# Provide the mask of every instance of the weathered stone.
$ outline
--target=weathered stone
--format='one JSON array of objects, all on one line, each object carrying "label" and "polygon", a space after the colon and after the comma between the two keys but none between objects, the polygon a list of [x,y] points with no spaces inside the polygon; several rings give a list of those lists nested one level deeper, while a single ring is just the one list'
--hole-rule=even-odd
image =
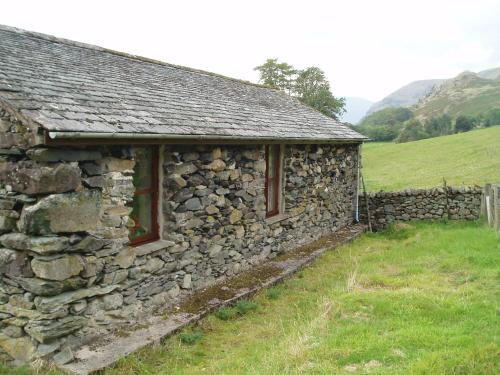
[{"label": "weathered stone", "polygon": [[184,226],[187,229],[191,229],[199,227],[203,225],[204,223],[202,220],[196,217],[187,221]]},{"label": "weathered stone", "polygon": [[114,290],[119,287],[116,285],[109,285],[111,286],[99,287],[97,286],[79,290],[67,292],[51,297],[35,297],[35,304],[38,310],[42,312],[49,313],[58,309],[60,306],[68,304],[81,299],[95,296],[108,294]]},{"label": "weathered stone", "polygon": [[204,169],[208,169],[213,171],[216,172],[221,172],[221,171],[225,170],[226,166],[225,162],[223,160],[219,159],[215,159],[209,164],[204,166]]},{"label": "weathered stone", "polygon": [[188,189],[186,188],[184,188],[180,190],[172,197],[173,202],[180,203],[185,201],[193,197],[193,193]]},{"label": "weathered stone", "polygon": [[121,269],[119,270],[105,274],[103,279],[102,282],[103,285],[109,285],[118,284],[122,282],[127,279],[128,274],[128,270]]},{"label": "weathered stone", "polygon": [[77,255],[68,255],[63,257],[50,260],[33,259],[31,263],[32,268],[35,275],[41,278],[51,280],[61,281],[77,275],[84,269],[84,264],[81,257]]},{"label": "weathered stone", "polygon": [[0,210],[0,234],[4,233],[9,232],[15,229],[18,216],[18,215],[15,211],[5,210]]},{"label": "weathered stone", "polygon": [[192,276],[191,274],[188,274],[184,275],[182,286],[183,289],[190,289],[192,284]]},{"label": "weathered stone", "polygon": [[81,185],[80,180],[80,170],[77,166],[69,164],[62,164],[62,163],[46,165],[31,161],[19,162],[10,175],[7,182],[11,185],[13,191],[30,194],[62,193],[78,189]]},{"label": "weathered stone", "polygon": [[205,210],[209,215],[213,215],[219,212],[219,209],[214,205],[209,205]]},{"label": "weathered stone", "polygon": [[40,148],[38,149],[31,149],[27,151],[27,155],[30,159],[38,161],[46,162],[69,161],[82,161],[97,160],[103,157],[99,151],[86,150],[60,149],[50,149]]},{"label": "weathered stone", "polygon": [[0,347],[6,352],[14,359],[20,362],[24,363],[29,361],[32,357],[35,352],[36,348],[29,337],[25,336],[18,338],[11,338],[3,334],[0,334]]},{"label": "weathered stone", "polygon": [[16,200],[8,199],[0,199],[0,210],[12,210],[14,207],[16,202],[14,201]]},{"label": "weathered stone", "polygon": [[68,248],[69,244],[69,241],[67,237],[58,237],[54,236],[40,237],[31,237],[21,233],[9,233],[0,237],[0,241],[2,245],[13,249],[26,251],[27,250],[34,252],[41,255],[56,253],[60,252]]},{"label": "weathered stone", "polygon": [[189,198],[184,204],[187,210],[194,211],[201,210],[203,207],[199,198]]},{"label": "weathered stone", "polygon": [[11,295],[9,299],[9,304],[12,306],[21,308],[26,309],[32,309],[34,305],[35,304],[31,301],[27,299],[22,295],[18,294],[14,295]]},{"label": "weathered stone", "polygon": [[103,172],[102,166],[92,162],[86,162],[80,164],[81,169],[83,170],[86,175],[91,176],[101,175]]},{"label": "weathered stone", "polygon": [[245,230],[243,226],[238,226],[236,229],[235,234],[236,232],[236,238],[243,238],[245,234]]},{"label": "weathered stone", "polygon": [[46,280],[35,278],[31,278],[15,277],[14,280],[24,289],[36,295],[45,296],[51,296],[59,294],[66,291],[78,289],[86,285],[87,281],[79,277],[70,278],[63,281],[54,281]]},{"label": "weathered stone", "polygon": [[231,224],[234,224],[240,221],[242,217],[242,212],[236,209],[234,209],[231,213],[229,217],[229,220]]},{"label": "weathered stone", "polygon": [[29,277],[33,275],[30,264],[29,259],[26,253],[19,252],[14,250],[0,248],[0,275],[3,274],[7,275],[11,277],[22,276]]},{"label": "weathered stone", "polygon": [[168,188],[173,189],[179,189],[183,188],[187,186],[187,181],[179,175],[175,174],[171,174],[173,175],[169,175],[166,179],[165,182]]},{"label": "weathered stone", "polygon": [[68,347],[66,347],[58,353],[53,357],[53,361],[57,364],[59,365],[63,365],[68,363],[74,360],[74,356],[72,350]]},{"label": "weathered stone", "polygon": [[221,251],[222,250],[222,246],[215,244],[210,247],[208,251],[209,257],[213,258],[214,257],[218,255]]},{"label": "weathered stone", "polygon": [[118,293],[113,293],[115,294],[106,295],[102,297],[102,301],[104,310],[114,310],[120,308],[123,304],[123,297],[122,295]]},{"label": "weathered stone", "polygon": [[1,333],[9,337],[14,338],[18,338],[23,336],[24,334],[24,332],[22,328],[17,326],[11,325],[9,325],[1,330]]},{"label": "weathered stone", "polygon": [[78,242],[69,247],[66,251],[77,252],[94,252],[101,249],[105,246],[109,244],[110,240],[105,240],[92,235],[88,235]]},{"label": "weathered stone", "polygon": [[131,247],[127,247],[118,253],[115,257],[114,264],[119,266],[122,268],[128,268],[133,264],[136,257],[136,253],[135,249]]},{"label": "weathered stone", "polygon": [[165,263],[161,259],[154,257],[156,258],[153,258],[149,259],[143,267],[144,271],[150,273],[154,273],[162,268]]},{"label": "weathered stone", "polygon": [[91,278],[101,273],[104,266],[104,260],[96,257],[94,256],[87,256],[81,258],[83,263],[83,271],[79,275],[85,278]]},{"label": "weathered stone", "polygon": [[247,159],[250,160],[259,160],[261,157],[261,153],[260,155],[259,149],[255,148],[256,149],[243,150],[242,152],[242,156]]},{"label": "weathered stone", "polygon": [[5,132],[7,133],[1,132],[0,133],[0,148],[5,149],[9,149],[12,147],[16,146],[23,145],[26,143],[23,138],[21,134],[17,133]]},{"label": "weathered stone", "polygon": [[41,358],[53,353],[60,348],[61,344],[60,341],[56,341],[46,344],[39,344],[37,350],[34,357]]},{"label": "weathered stone", "polygon": [[53,195],[43,198],[33,206],[25,207],[22,212],[20,222],[20,228],[24,233],[31,234],[45,234],[67,232],[78,232],[94,230],[97,226],[101,202],[100,204],[101,194],[97,191],[93,190],[76,193],[69,193]]},{"label": "weathered stone", "polygon": [[122,159],[111,157],[106,157],[102,159],[97,161],[96,163],[101,169],[103,173],[115,172],[119,172],[133,170],[135,164],[135,160],[126,159]]},{"label": "weathered stone", "polygon": [[171,165],[167,166],[167,173],[170,174],[176,174],[181,176],[183,175],[187,175],[195,173],[198,169],[194,163],[190,162],[188,163],[184,163],[175,165]]},{"label": "weathered stone", "polygon": [[107,186],[107,180],[102,176],[92,176],[87,178],[83,179],[85,186],[92,188],[102,188],[106,186]]},{"label": "weathered stone", "polygon": [[27,333],[41,343],[46,343],[54,339],[65,336],[82,328],[86,323],[86,318],[79,316],[69,316],[56,320],[47,320],[31,321],[26,325],[25,330]]}]

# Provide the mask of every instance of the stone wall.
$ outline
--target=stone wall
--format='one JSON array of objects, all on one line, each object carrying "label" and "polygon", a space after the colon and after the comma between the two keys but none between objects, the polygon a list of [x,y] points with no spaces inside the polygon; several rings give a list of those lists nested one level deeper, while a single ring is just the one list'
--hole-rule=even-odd
[{"label": "stone wall", "polygon": [[[475,220],[479,218],[480,212],[482,189],[479,187],[447,187],[449,188],[413,189],[396,192],[380,192],[368,194],[372,225],[374,229],[382,229],[394,222],[399,221],[422,220],[437,220],[441,219],[460,220]],[[365,198],[361,195],[359,200],[360,206],[361,220],[366,223],[367,219]]]},{"label": "stone wall", "polygon": [[[356,189],[357,146],[285,146],[283,153],[283,213],[275,218],[265,219],[264,177],[264,146],[162,146],[162,219],[162,240],[135,248],[128,245],[128,227],[132,225],[129,218],[134,190],[132,179],[134,163],[133,148],[124,146],[69,147],[51,148],[41,145],[32,131],[25,131],[16,118],[0,112],[0,351],[0,357],[21,362],[42,357],[65,363],[72,360],[71,350],[100,337],[110,330],[132,325],[154,310],[168,307],[192,291],[236,273],[266,259],[332,232],[352,222]],[[31,134],[25,142],[25,134]]]}]

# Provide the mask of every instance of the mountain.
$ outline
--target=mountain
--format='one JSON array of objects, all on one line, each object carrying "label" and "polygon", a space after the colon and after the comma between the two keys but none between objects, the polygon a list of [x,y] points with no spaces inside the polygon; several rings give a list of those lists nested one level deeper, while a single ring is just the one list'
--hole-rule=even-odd
[{"label": "mountain", "polygon": [[427,80],[421,80],[412,82],[395,91],[380,101],[373,104],[367,112],[367,115],[385,108],[394,107],[408,107],[415,104],[423,97],[429,94],[435,86],[438,86],[445,80],[441,79],[431,79]]},{"label": "mountain", "polygon": [[357,124],[365,115],[367,111],[373,103],[367,99],[356,97],[345,97],[346,111],[340,120],[353,124]]},{"label": "mountain", "polygon": [[[483,113],[492,108],[500,108],[500,68],[476,73],[466,71],[460,74],[455,78],[447,80],[437,87],[428,95],[420,100],[420,102],[411,108],[417,117],[426,118],[446,113],[453,117],[460,115],[477,115]],[[493,77],[497,79],[489,79],[483,77]]]},{"label": "mountain", "polygon": [[476,74],[482,78],[489,79],[500,79],[500,66],[499,68],[495,68],[482,71],[481,71]]}]

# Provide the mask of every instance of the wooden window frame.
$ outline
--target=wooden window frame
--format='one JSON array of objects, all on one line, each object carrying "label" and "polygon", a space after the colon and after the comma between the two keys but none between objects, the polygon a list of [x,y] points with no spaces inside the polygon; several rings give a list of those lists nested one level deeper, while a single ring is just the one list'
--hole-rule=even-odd
[{"label": "wooden window frame", "polygon": [[151,233],[137,237],[130,241],[131,246],[137,246],[156,241],[160,239],[159,232],[158,207],[159,201],[159,146],[140,146],[138,147],[152,149],[151,174],[151,187],[143,189],[135,190],[134,197],[141,195],[151,194]]},{"label": "wooden window frame", "polygon": [[[266,174],[265,172],[265,187],[266,209],[266,218],[278,215],[280,213],[281,183],[281,145],[277,144],[265,145]],[[271,177],[269,174],[269,156],[271,151],[271,147],[275,152],[274,167],[275,175]],[[273,183],[274,191],[274,198],[275,206],[270,211],[268,195],[269,185]]]}]

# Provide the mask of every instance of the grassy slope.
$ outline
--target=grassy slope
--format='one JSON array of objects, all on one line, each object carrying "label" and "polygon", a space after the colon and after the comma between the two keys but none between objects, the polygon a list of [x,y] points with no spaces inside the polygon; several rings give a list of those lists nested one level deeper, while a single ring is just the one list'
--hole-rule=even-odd
[{"label": "grassy slope", "polygon": [[[176,335],[161,345],[143,350],[122,360],[117,368],[106,371],[106,375],[151,374],[335,374],[455,374],[484,375],[500,373],[500,364],[498,303],[500,296],[499,280],[500,234],[477,223],[424,223],[404,225],[383,233],[365,235],[359,240],[324,255],[310,267],[271,290],[256,296],[257,310],[228,321],[219,320],[213,315],[203,320],[197,328],[202,330],[203,338],[192,345],[183,344]],[[17,374],[28,373],[21,370]]]},{"label": "grassy slope", "polygon": [[413,142],[399,144],[387,143],[368,143],[363,146],[363,172],[368,191],[387,190],[399,190],[410,187],[424,187],[441,186],[443,176],[447,181],[449,185],[472,184],[477,184],[481,185],[487,182],[500,183],[500,125],[492,128],[477,130],[471,132]]}]

